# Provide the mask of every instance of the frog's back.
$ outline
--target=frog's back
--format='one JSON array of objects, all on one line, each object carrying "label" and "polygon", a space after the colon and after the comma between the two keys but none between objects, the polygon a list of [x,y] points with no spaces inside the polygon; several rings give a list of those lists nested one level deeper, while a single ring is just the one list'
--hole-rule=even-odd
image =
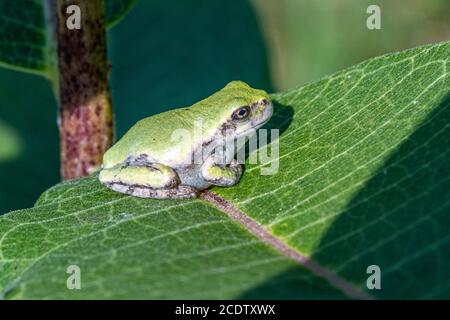
[{"label": "frog's back", "polygon": [[[192,133],[194,120],[189,114],[191,108],[181,108],[162,113],[140,120],[112,147],[105,153],[103,161],[104,167],[111,167],[123,162],[130,157],[138,157],[144,154],[154,161],[169,165],[173,162],[181,157],[188,157],[191,150],[189,143],[181,143],[181,141],[174,140],[174,133],[177,133],[177,129],[188,130],[179,132]],[[176,138],[181,140],[181,137]]]},{"label": "frog's back", "polygon": [[189,161],[193,151],[203,143],[212,139],[220,126],[227,120],[235,109],[243,105],[248,105],[258,99],[269,98],[264,91],[253,89],[243,82],[233,81],[221,90],[189,107],[176,109],[155,115],[144,119],[135,124],[105,155],[103,161],[103,167],[111,167],[122,163],[130,157],[138,157],[144,155],[153,162],[157,162],[171,166],[176,166],[182,162]]}]

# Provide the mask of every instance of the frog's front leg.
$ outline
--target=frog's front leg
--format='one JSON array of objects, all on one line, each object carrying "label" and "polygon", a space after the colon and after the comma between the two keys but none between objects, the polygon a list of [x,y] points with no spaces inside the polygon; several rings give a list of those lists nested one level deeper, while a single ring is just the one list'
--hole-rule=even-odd
[{"label": "frog's front leg", "polygon": [[239,180],[242,174],[242,165],[238,163],[235,159],[232,159],[229,164],[220,164],[216,162],[213,154],[212,156],[208,157],[204,163],[201,168],[201,173],[203,178],[208,182],[214,185],[221,186],[231,186],[236,184]]},{"label": "frog's front leg", "polygon": [[99,180],[106,186],[114,191],[131,195],[143,198],[156,198],[160,199],[173,198],[192,198],[197,196],[197,191],[189,186],[181,186],[177,173],[171,168],[162,164],[156,163],[136,166],[125,166],[121,165],[110,168],[102,169],[99,176]]}]

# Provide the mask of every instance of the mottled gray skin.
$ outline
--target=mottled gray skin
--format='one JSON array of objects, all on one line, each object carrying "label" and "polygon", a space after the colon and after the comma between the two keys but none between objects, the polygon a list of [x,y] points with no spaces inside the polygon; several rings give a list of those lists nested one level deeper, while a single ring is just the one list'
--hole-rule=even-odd
[{"label": "mottled gray skin", "polygon": [[[219,91],[190,107],[176,109],[143,119],[136,124],[111,148],[105,153],[99,177],[102,184],[115,191],[145,198],[195,198],[199,192],[213,185],[222,186],[231,186],[238,182],[242,173],[242,167],[234,158],[234,149],[221,152],[219,146],[225,146],[240,136],[244,136],[266,123],[271,117],[273,109],[269,95],[265,91],[254,89],[239,81],[233,81]],[[174,133],[185,133],[180,137],[189,136],[188,140],[174,141]]]}]

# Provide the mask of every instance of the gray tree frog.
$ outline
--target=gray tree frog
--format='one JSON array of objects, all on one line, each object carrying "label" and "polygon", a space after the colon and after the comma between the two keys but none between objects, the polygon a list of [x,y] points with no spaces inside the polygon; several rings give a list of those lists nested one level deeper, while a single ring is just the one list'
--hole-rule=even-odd
[{"label": "gray tree frog", "polygon": [[[212,186],[232,186],[238,182],[242,173],[242,166],[234,159],[235,153],[234,148],[227,148],[226,144],[233,142],[235,138],[243,136],[265,124],[272,117],[273,107],[270,97],[265,91],[252,88],[242,81],[232,81],[219,91],[192,106],[173,110],[155,115],[139,121],[113,146],[105,153],[99,177],[100,182],[114,191],[144,198],[192,198],[197,196],[200,191]],[[181,143],[171,143],[174,131],[183,128],[194,137]],[[201,120],[201,135],[194,134],[194,122]],[[204,152],[205,148],[213,152],[200,157],[201,161],[196,161],[199,152]],[[222,152],[216,150],[228,150]]]}]

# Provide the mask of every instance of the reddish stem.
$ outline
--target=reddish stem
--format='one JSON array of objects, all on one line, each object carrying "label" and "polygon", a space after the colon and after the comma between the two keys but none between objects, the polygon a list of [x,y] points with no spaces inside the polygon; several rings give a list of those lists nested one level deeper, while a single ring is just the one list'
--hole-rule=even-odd
[{"label": "reddish stem", "polygon": [[[113,126],[112,107],[108,81],[109,66],[106,51],[106,37],[104,5],[104,0],[72,0],[68,2],[63,0],[56,0],[56,39],[58,46],[59,92],[59,123],[61,155],[61,173],[63,179],[72,179],[88,175],[100,167],[104,152],[111,146],[113,139]],[[66,21],[69,16],[66,12],[68,5],[78,5],[81,10],[81,29],[70,30],[66,25]]]}]

